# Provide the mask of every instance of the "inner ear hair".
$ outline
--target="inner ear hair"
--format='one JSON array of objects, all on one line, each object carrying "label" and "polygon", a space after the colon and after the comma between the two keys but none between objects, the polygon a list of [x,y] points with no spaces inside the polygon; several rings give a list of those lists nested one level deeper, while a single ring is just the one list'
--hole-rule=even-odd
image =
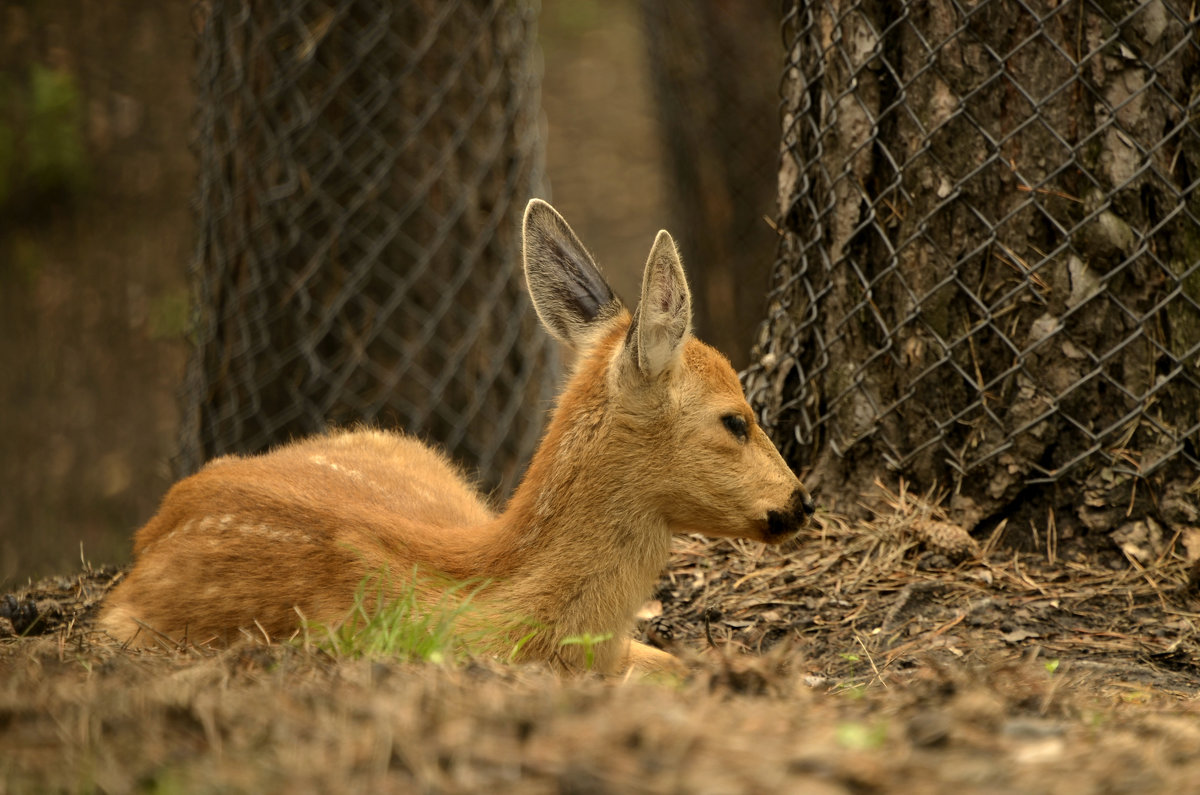
[{"label": "inner ear hair", "polygon": [[533,305],[544,326],[557,340],[577,350],[584,344],[594,324],[605,322],[620,311],[621,304],[591,256],[565,220],[548,203],[534,198],[527,204],[523,229],[523,250],[526,280]]},{"label": "inner ear hair", "polygon": [[636,315],[634,335],[637,343],[634,347],[635,359],[644,374],[653,377],[673,367],[690,332],[691,320],[691,295],[675,244],[669,233],[663,230],[657,234],[644,271],[641,298]]}]

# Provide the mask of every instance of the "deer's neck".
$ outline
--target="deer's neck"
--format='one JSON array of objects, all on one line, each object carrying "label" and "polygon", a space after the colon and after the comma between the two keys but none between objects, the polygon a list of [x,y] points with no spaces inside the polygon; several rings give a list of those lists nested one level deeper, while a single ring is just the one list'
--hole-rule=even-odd
[{"label": "deer's neck", "polygon": [[669,557],[670,534],[663,522],[630,507],[633,502],[623,490],[586,477],[584,473],[555,470],[556,484],[533,495],[516,494],[508,510],[499,519],[498,538],[505,538],[510,566],[498,579],[498,586],[506,592],[506,602],[540,627],[536,643],[542,657],[579,661],[583,647],[564,645],[564,641],[592,647],[601,668],[608,668],[633,622],[638,609],[651,592]]},{"label": "deer's neck", "polygon": [[615,653],[670,556],[670,532],[658,512],[646,503],[645,487],[627,465],[607,453],[629,446],[613,440],[613,432],[603,410],[603,394],[568,388],[567,399],[552,422],[524,480],[503,514],[497,517],[494,538],[499,547],[495,559],[508,561],[498,579],[510,602],[543,626],[538,642],[547,656],[570,657],[559,645],[570,636],[613,637],[613,642],[595,649],[600,665]]}]

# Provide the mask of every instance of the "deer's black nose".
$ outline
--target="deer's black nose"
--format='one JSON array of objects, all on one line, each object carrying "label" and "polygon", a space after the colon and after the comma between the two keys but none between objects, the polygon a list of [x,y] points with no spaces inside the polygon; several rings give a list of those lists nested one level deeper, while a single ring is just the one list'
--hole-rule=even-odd
[{"label": "deer's black nose", "polygon": [[816,505],[810,494],[802,486],[798,490],[802,495],[800,505],[805,516],[810,517],[816,513]]},{"label": "deer's black nose", "polygon": [[769,543],[778,543],[793,535],[808,523],[809,519],[815,512],[816,506],[808,492],[801,486],[794,490],[785,508],[781,510],[768,512],[767,539]]}]

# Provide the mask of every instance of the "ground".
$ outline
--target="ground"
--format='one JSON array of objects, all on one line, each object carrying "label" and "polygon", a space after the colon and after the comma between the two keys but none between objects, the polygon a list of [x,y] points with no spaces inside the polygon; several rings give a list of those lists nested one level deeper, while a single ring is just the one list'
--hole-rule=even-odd
[{"label": "ground", "polygon": [[453,667],[379,660],[342,660],[297,644],[141,652],[123,650],[90,627],[95,606],[122,571],[100,567],[30,585],[0,602],[0,706],[0,792],[549,792],[582,793],[1200,792],[1200,603],[1189,553],[1178,538],[1147,561],[1115,548],[1070,557],[1052,547],[1021,555],[1005,549],[998,535],[980,542],[910,497],[893,495],[895,514],[857,523],[823,513],[820,529],[781,548],[680,537],[671,566],[639,620],[643,636],[682,655],[693,668],[686,680],[616,681],[588,675],[563,680],[543,668],[477,660]]}]

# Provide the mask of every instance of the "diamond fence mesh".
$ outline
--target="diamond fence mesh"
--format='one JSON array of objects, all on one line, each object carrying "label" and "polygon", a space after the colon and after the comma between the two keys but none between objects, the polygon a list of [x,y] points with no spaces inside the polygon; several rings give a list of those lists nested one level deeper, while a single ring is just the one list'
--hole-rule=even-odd
[{"label": "diamond fence mesh", "polygon": [[535,4],[510,0],[202,2],[195,9],[198,43],[196,146],[200,163],[194,281],[197,294],[195,351],[188,372],[179,471],[186,475],[217,454],[251,452],[334,425],[365,423],[405,429],[444,446],[488,487],[509,491],[537,442],[556,370],[553,352],[529,310],[520,274],[520,220],[525,201],[541,187]]},{"label": "diamond fence mesh", "polygon": [[812,467],[827,496],[857,499],[882,472],[900,473],[928,487],[940,482],[986,516],[1039,487],[1083,486],[1073,497],[1086,523],[1088,509],[1112,513],[1105,496],[1169,469],[1193,480],[1200,465],[1200,44],[1192,0],[1044,2],[1025,0],[882,2],[789,2],[785,8],[784,147],[780,179],[781,249],[747,387],[791,461]]}]

